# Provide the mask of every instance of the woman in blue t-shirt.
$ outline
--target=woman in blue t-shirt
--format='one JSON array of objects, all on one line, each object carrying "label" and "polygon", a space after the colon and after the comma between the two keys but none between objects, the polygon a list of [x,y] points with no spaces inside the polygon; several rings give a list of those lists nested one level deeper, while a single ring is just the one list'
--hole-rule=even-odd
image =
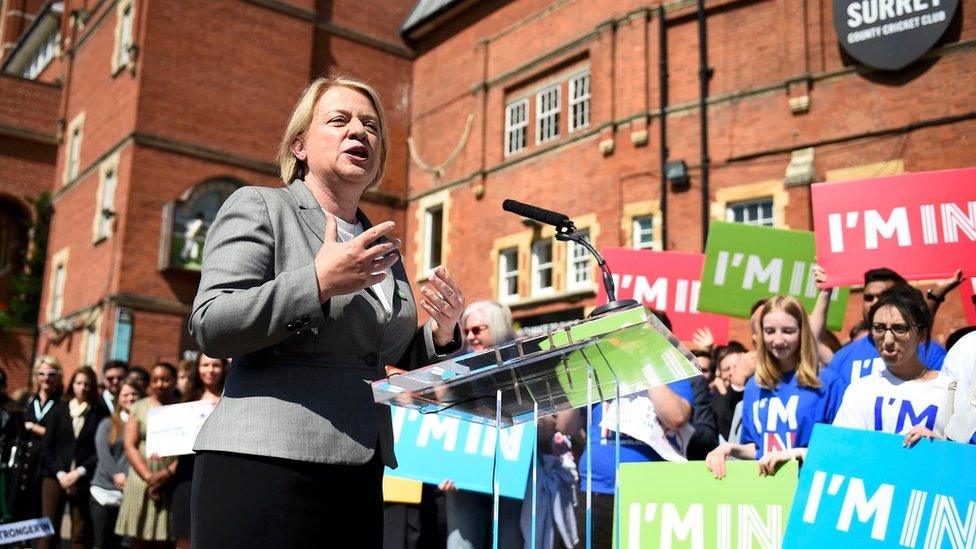
[{"label": "woman in blue t-shirt", "polygon": [[756,375],[746,384],[743,400],[743,420],[740,444],[724,443],[708,454],[706,460],[707,466],[719,479],[725,476],[725,461],[730,457],[739,459],[760,460],[761,472],[763,463],[798,457],[797,449],[807,447],[814,423],[829,423],[839,402],[839,395],[834,386],[835,376],[829,371],[818,372],[817,348],[803,305],[793,296],[775,296],[767,301],[760,313],[761,337],[757,338],[757,362]]}]

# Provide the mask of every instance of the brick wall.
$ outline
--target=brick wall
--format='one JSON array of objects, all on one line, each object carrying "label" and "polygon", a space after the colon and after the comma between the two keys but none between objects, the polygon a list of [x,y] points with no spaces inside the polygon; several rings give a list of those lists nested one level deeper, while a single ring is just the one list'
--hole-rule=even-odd
[{"label": "brick wall", "polygon": [[[535,2],[526,0],[497,7],[474,7],[413,44],[418,54],[414,63],[410,134],[424,161],[446,157],[459,142],[468,112],[475,116],[471,136],[455,160],[439,179],[413,162],[409,167],[408,235],[415,235],[418,201],[432,191],[447,189],[451,198],[448,264],[460,279],[469,300],[493,297],[492,243],[497,237],[525,230],[517,217],[501,212],[499,203],[507,197],[537,204],[576,217],[595,213],[602,228],[598,246],[620,246],[627,238],[619,229],[624,204],[660,198],[659,121],[658,13],[637,2]],[[715,70],[709,84],[710,202],[718,189],[784,178],[792,147],[814,146],[817,181],[829,170],[901,158],[907,172],[976,165],[976,153],[968,143],[976,134],[971,107],[976,96],[976,15],[966,9],[932,57],[896,74],[878,74],[855,67],[839,53],[828,2],[819,10],[796,0],[755,3],[731,0],[708,2],[709,65]],[[668,195],[668,248],[700,252],[703,239],[698,100],[698,30],[694,6],[671,9],[666,14],[669,73],[668,145],[671,159],[683,159],[690,165],[691,189]],[[561,137],[550,144],[534,144],[534,98],[530,98],[528,148],[507,159],[504,154],[504,110],[507,99],[538,88],[572,64],[589,65],[591,77],[591,131],[568,135],[566,87],[562,90]],[[785,226],[811,229],[809,186],[786,188]],[[941,337],[964,323],[958,296],[952,295],[941,310],[934,333]],[[568,298],[556,303],[515,305],[515,316],[528,316],[571,304]],[[791,114],[787,100],[806,93],[810,99],[809,113]],[[848,308],[846,326],[860,317],[859,293],[855,291]],[[748,324],[735,320],[732,336],[748,342]],[[647,145],[634,145],[631,138],[644,129],[648,131]],[[613,153],[604,156],[599,149],[601,142],[613,142]],[[908,131],[906,125],[928,120],[930,127]],[[411,272],[417,269],[414,253],[407,253]]]}]

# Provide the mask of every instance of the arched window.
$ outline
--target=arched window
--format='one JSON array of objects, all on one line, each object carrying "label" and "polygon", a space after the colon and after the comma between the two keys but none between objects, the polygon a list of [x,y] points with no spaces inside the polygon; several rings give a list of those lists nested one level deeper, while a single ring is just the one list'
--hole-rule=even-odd
[{"label": "arched window", "polygon": [[236,190],[246,184],[241,181],[233,178],[214,178],[205,181],[189,189],[178,199],[165,206],[164,213],[164,227],[159,266],[160,270],[168,270],[173,269],[199,271],[202,265],[203,247],[207,232],[219,209],[227,198]]}]

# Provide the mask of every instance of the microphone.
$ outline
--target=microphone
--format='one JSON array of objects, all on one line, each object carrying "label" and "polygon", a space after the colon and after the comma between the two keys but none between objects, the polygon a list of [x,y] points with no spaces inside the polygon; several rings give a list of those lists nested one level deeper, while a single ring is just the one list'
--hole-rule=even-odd
[{"label": "microphone", "polygon": [[502,205],[503,210],[507,211],[538,222],[559,227],[565,226],[571,223],[569,217],[564,214],[541,208],[509,199],[505,199]]},{"label": "microphone", "polygon": [[604,259],[599,253],[587,240],[583,234],[576,232],[576,228],[572,221],[564,214],[515,201],[507,198],[501,206],[504,210],[541,223],[555,226],[557,230],[554,236],[557,241],[572,241],[585,248],[594,258],[603,275],[603,283],[609,302],[596,308],[591,312],[590,317],[598,316],[615,311],[640,306],[636,300],[617,300],[612,275]]}]

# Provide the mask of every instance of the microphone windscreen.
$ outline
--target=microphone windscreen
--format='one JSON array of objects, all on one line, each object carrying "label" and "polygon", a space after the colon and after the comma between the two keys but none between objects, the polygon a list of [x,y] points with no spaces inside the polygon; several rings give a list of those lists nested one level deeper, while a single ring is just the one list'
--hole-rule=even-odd
[{"label": "microphone windscreen", "polygon": [[548,210],[509,199],[505,199],[502,204],[503,210],[546,224],[555,226],[559,226],[569,222],[569,218],[564,214]]}]

